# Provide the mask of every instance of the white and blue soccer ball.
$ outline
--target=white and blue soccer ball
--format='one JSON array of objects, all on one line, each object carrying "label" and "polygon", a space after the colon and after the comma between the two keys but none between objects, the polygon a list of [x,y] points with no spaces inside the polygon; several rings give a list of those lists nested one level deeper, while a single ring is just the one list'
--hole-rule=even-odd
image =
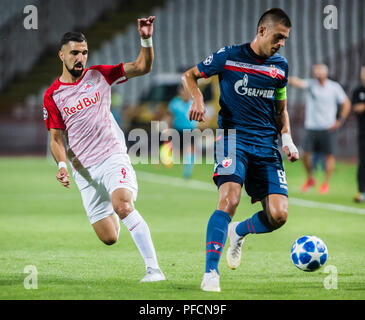
[{"label": "white and blue soccer ball", "polygon": [[315,236],[310,235],[306,235],[299,238],[293,243],[291,250],[291,258],[294,265],[301,270],[311,272],[316,270],[320,268],[327,260],[328,255],[328,251],[326,246],[324,242],[319,238]]}]

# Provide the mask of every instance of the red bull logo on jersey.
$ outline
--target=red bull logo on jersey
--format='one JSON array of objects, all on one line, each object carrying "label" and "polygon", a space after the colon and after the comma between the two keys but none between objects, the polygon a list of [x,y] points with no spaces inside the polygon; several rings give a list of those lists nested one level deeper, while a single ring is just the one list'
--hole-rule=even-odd
[{"label": "red bull logo on jersey", "polygon": [[81,111],[94,105],[101,100],[100,97],[100,93],[98,92],[96,92],[94,96],[92,98],[86,97],[79,100],[77,105],[73,107],[64,107],[63,110],[67,116],[71,116]]}]

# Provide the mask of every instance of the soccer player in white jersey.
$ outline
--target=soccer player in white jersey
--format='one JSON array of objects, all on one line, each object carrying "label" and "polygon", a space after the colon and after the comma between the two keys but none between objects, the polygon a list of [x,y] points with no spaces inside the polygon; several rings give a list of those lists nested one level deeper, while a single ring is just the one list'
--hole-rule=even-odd
[{"label": "soccer player in white jersey", "polygon": [[[165,276],[160,270],[148,226],[134,206],[138,189],[136,177],[127,152],[123,133],[115,121],[110,111],[111,95],[111,85],[115,83],[121,83],[134,77],[141,76],[151,71],[154,58],[152,39],[154,16],[138,19],[138,30],[141,37],[141,48],[138,58],[133,62],[114,65],[99,65],[86,68],[86,64],[88,56],[88,45],[85,37],[82,33],[74,32],[68,32],[62,37],[59,57],[63,64],[63,73],[44,94],[44,105],[43,109],[46,126],[50,133],[50,149],[58,165],[57,179],[64,187],[69,188],[70,182],[66,162],[67,156],[71,164],[74,179],[81,193],[83,204],[90,222],[101,241],[108,245],[112,245],[118,240],[120,228],[119,217],[128,229],[145,262],[146,268],[146,275],[140,282],[148,282],[165,280]],[[63,142],[63,136],[65,136],[67,151]]]}]

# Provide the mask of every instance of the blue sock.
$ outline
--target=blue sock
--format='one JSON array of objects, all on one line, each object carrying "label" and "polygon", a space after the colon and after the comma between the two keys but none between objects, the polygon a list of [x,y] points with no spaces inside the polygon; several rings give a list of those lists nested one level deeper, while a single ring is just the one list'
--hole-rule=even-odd
[{"label": "blue sock", "polygon": [[263,211],[259,211],[250,218],[249,218],[237,225],[236,229],[236,233],[241,236],[246,236],[247,234],[260,233],[266,233],[271,232],[275,229],[269,222],[266,215]]},{"label": "blue sock", "polygon": [[212,270],[216,270],[218,274],[218,265],[227,237],[228,229],[228,225],[231,221],[231,218],[228,213],[223,211],[217,210],[212,214],[208,223],[206,239],[206,268],[205,272],[207,273]]}]

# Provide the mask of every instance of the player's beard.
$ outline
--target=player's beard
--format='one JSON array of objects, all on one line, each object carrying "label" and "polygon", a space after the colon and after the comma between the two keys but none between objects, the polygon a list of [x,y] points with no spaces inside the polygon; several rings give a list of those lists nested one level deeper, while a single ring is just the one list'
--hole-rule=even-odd
[{"label": "player's beard", "polygon": [[[81,63],[77,63],[71,70],[67,65],[68,64],[65,64],[66,68],[71,75],[75,78],[79,78],[83,74],[84,68],[82,64]],[[81,67],[81,69],[80,70],[76,70],[75,67]]]}]

